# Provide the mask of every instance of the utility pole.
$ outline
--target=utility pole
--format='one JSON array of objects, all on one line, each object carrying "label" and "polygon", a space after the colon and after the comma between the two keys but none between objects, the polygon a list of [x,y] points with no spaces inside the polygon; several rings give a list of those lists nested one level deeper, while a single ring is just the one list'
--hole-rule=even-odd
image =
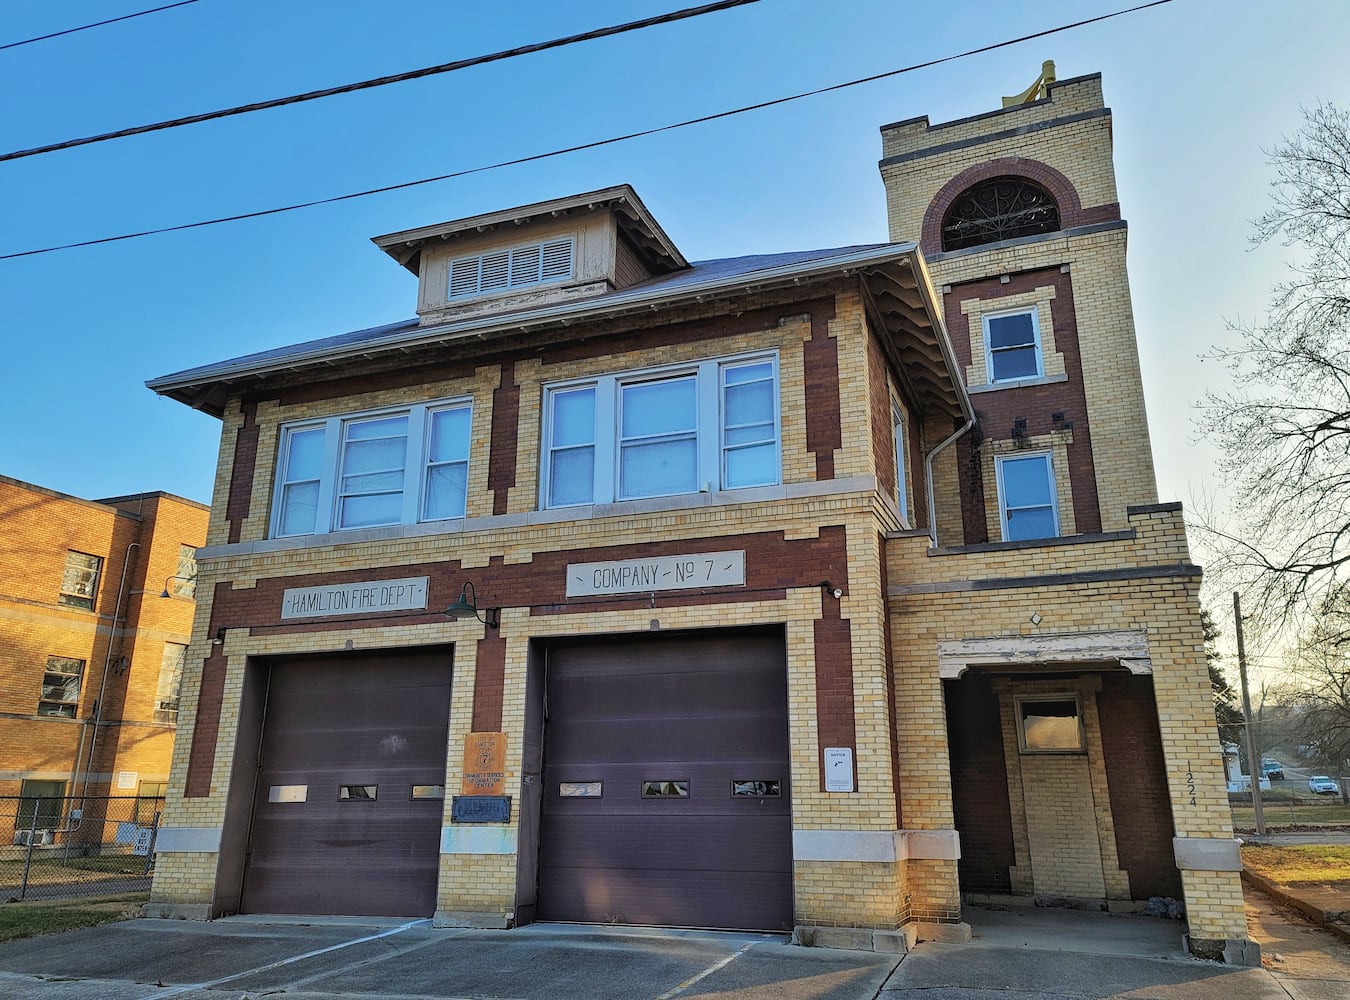
[{"label": "utility pole", "polygon": [[1260,783],[1263,772],[1257,752],[1255,740],[1249,691],[1242,619],[1238,592],[1234,592],[1233,599],[1238,659],[1245,725],[1246,744],[1253,802],[1256,834],[1262,836],[1266,833],[1264,819]]}]

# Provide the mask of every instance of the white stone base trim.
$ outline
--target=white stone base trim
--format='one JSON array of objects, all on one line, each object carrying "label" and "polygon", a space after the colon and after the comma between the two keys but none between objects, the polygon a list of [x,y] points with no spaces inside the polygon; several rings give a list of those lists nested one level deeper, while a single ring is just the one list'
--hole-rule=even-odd
[{"label": "white stone base trim", "polygon": [[958,860],[960,856],[959,836],[956,830],[912,830],[868,831],[836,830],[793,830],[793,853],[795,861],[817,861],[891,863],[904,860]]},{"label": "white stone base trim", "polygon": [[222,836],[222,828],[161,827],[158,831],[155,842],[155,853],[219,853]]},{"label": "white stone base trim", "polygon": [[1111,663],[1125,667],[1133,674],[1151,675],[1152,669],[1147,632],[1142,629],[1117,630],[1054,634],[1012,635],[939,641],[939,676],[943,679],[959,679],[970,666],[1005,667],[1053,664]]},{"label": "white stone base trim", "polygon": [[517,833],[515,829],[500,826],[446,825],[441,828],[440,853],[454,855],[513,855],[517,853]]},{"label": "white stone base trim", "polygon": [[1175,863],[1179,870],[1239,872],[1243,869],[1238,840],[1233,839],[1173,837]]}]

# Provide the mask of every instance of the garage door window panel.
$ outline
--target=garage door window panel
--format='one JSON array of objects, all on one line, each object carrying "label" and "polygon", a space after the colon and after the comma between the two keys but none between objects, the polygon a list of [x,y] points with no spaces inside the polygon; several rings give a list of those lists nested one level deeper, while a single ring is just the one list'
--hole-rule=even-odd
[{"label": "garage door window panel", "polygon": [[396,411],[348,415],[283,427],[274,508],[273,535],[286,536],[404,524],[463,517],[466,511],[471,415],[469,401],[440,401]]},{"label": "garage door window panel", "polygon": [[781,473],[777,359],[772,354],[705,361],[655,370],[582,380],[548,387],[546,395],[541,503],[544,507],[562,507],[779,484]]}]

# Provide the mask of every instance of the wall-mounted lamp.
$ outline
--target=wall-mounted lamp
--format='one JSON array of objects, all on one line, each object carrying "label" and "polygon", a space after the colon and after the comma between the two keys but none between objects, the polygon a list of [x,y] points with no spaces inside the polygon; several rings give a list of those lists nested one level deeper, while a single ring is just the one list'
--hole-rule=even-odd
[{"label": "wall-mounted lamp", "polygon": [[225,639],[226,629],[225,627],[219,627],[215,632],[211,641],[211,645],[222,645]]},{"label": "wall-mounted lamp", "polygon": [[457,601],[445,609],[443,613],[452,618],[460,620],[474,619],[490,628],[499,628],[499,608],[490,608],[484,609],[485,617],[480,614],[476,602],[476,591],[471,581],[466,581],[462,589],[461,594]]},{"label": "wall-mounted lamp", "polygon": [[187,582],[195,582],[197,576],[186,577],[188,576],[171,575],[165,579],[163,592],[159,595],[162,598],[168,598],[176,595],[171,595],[168,588],[169,582],[173,580],[181,580]]},{"label": "wall-mounted lamp", "polygon": [[842,598],[843,594],[842,589],[834,587],[830,580],[825,580],[817,585],[823,590],[826,595],[838,599]]}]

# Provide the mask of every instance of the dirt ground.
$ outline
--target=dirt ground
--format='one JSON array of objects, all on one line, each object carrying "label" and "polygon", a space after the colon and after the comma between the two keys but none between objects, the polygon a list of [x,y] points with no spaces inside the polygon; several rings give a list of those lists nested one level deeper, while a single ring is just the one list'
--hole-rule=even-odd
[{"label": "dirt ground", "polygon": [[1249,933],[1262,947],[1264,967],[1278,976],[1295,979],[1326,980],[1350,982],[1350,943],[1311,922],[1301,914],[1276,902],[1257,890],[1245,887],[1246,914]]}]

